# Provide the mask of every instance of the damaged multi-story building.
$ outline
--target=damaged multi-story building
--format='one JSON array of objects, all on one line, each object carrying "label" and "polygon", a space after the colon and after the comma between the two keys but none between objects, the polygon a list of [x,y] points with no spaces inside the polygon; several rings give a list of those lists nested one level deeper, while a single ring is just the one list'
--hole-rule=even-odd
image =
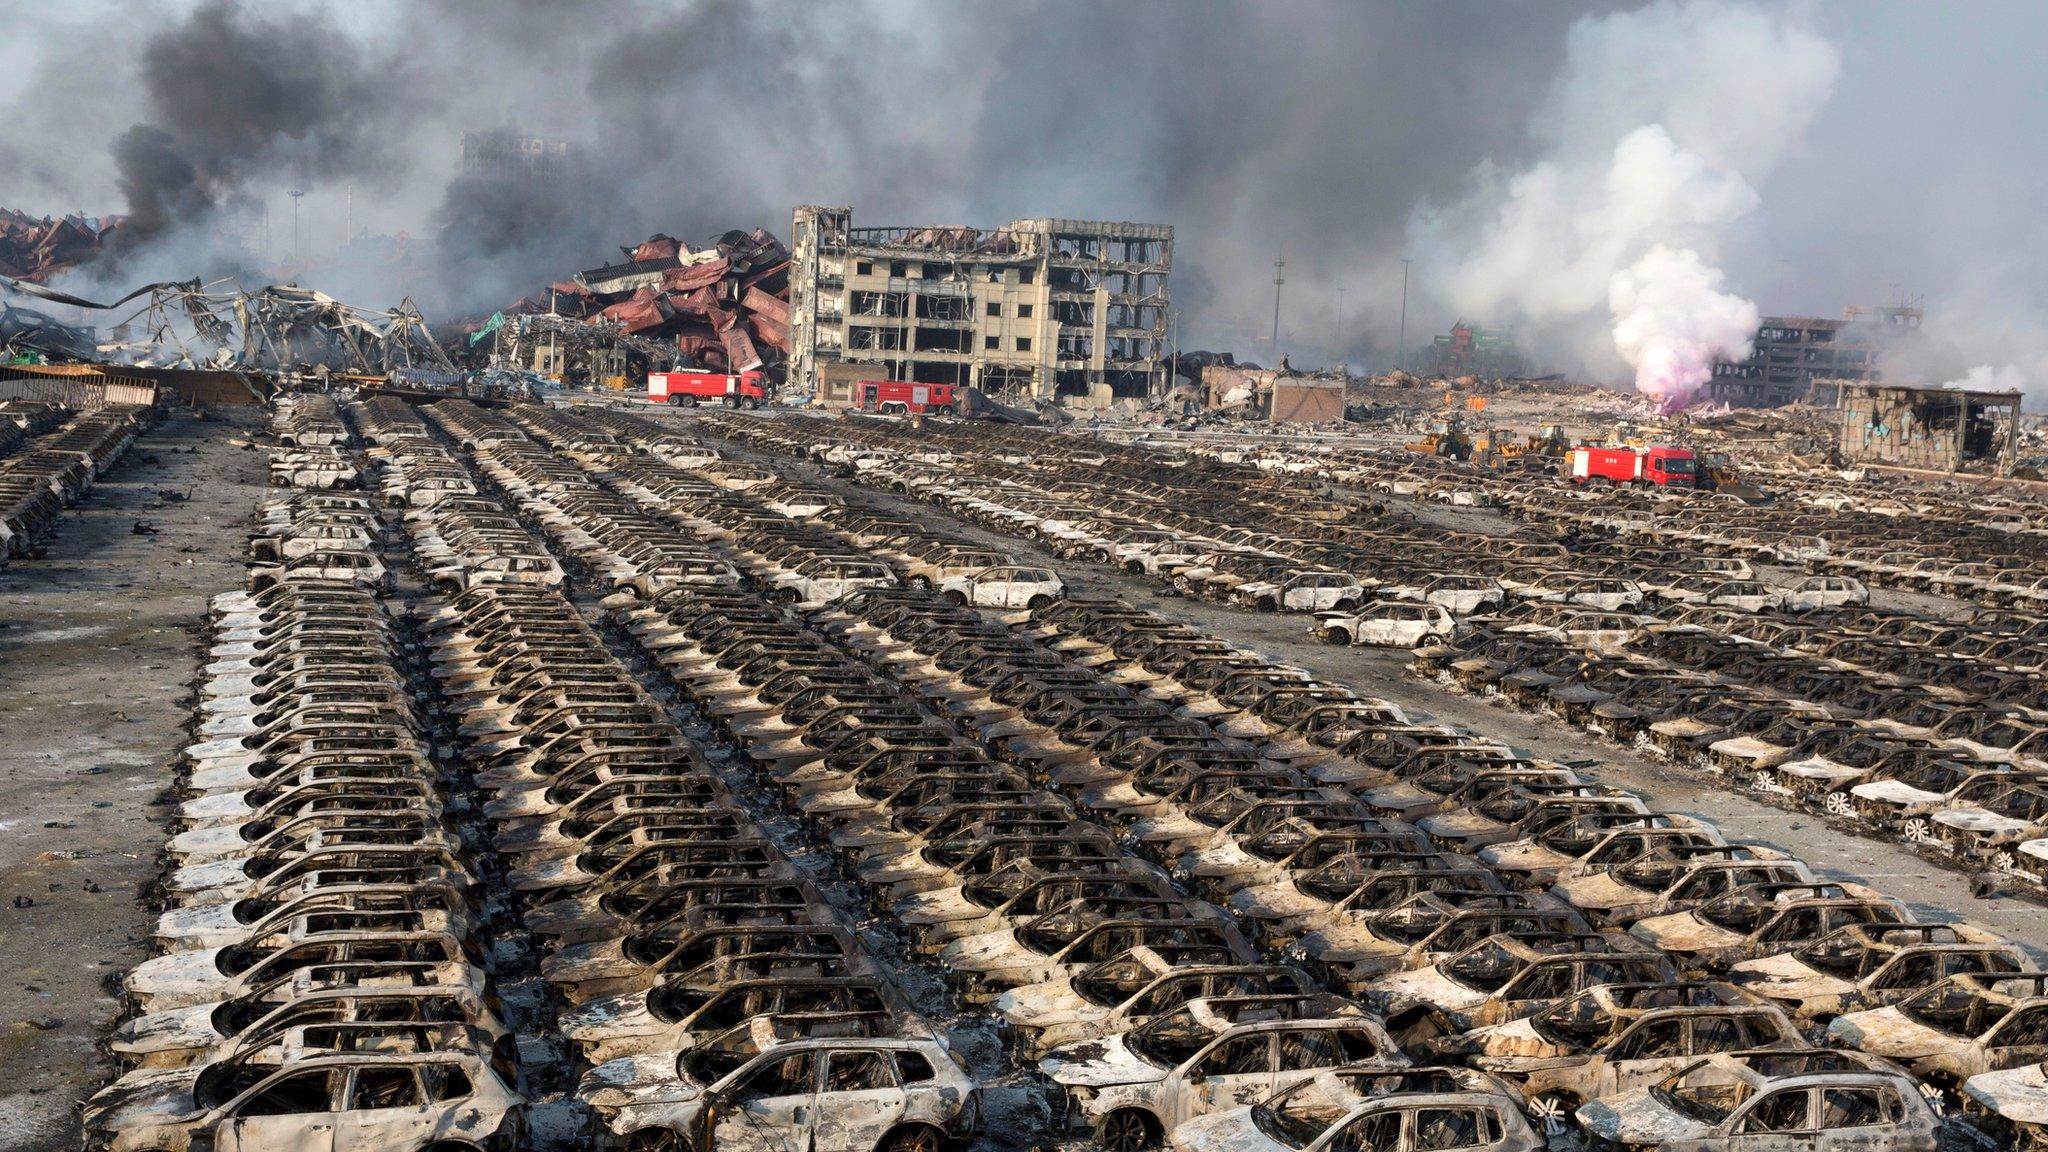
[{"label": "damaged multi-story building", "polygon": [[967,227],[853,227],[851,208],[806,206],[795,209],[790,280],[790,386],[829,405],[849,404],[853,380],[881,378],[972,386],[993,394],[1099,408],[1119,399],[1157,397],[1168,385],[1167,329],[1173,230],[1168,225],[1042,218],[1016,221],[992,230]]},{"label": "damaged multi-story building", "polygon": [[1717,363],[1708,386],[1707,398],[1740,407],[1777,407],[1808,400],[1817,382],[1831,382],[1816,399],[1823,404],[1833,404],[1834,382],[1880,382],[1885,378],[1880,357],[1888,344],[1920,327],[1923,310],[1912,307],[1848,307],[1841,319],[1776,316],[1762,318],[1751,356],[1743,361]]}]

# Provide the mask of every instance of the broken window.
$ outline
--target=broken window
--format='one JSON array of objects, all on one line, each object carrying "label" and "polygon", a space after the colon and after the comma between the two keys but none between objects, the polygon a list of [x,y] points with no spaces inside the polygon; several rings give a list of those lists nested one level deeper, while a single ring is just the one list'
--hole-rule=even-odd
[{"label": "broken window", "polygon": [[349,1108],[358,1110],[408,1108],[417,1107],[422,1102],[418,1082],[410,1068],[365,1068],[357,1070],[349,1099]]},{"label": "broken window", "polygon": [[1228,1041],[1218,1046],[1202,1059],[1199,1071],[1207,1076],[1254,1075],[1269,1071],[1269,1055],[1268,1036],[1262,1033]]},{"label": "broken window", "polygon": [[922,319],[933,319],[947,321],[964,321],[970,318],[971,303],[967,298],[958,296],[922,295],[916,297],[916,315]]},{"label": "broken window", "polygon": [[813,1057],[811,1053],[798,1053],[779,1060],[775,1060],[757,1069],[735,1090],[733,1097],[735,1104],[778,1096],[807,1095],[811,1092]]},{"label": "broken window", "polygon": [[1161,309],[1158,305],[1118,303],[1110,306],[1109,315],[1109,323],[1115,327],[1135,328],[1149,331],[1156,327],[1160,318]]},{"label": "broken window", "polygon": [[990,317],[999,317],[1003,314],[1000,301],[988,301],[986,304],[985,314]]},{"label": "broken window", "polygon": [[1018,304],[1017,315],[1019,319],[1029,319],[1033,318],[1034,312],[1034,305],[1028,303]]},{"label": "broken window", "polygon": [[2007,1025],[1997,1037],[1994,1047],[2025,1047],[2048,1046],[2048,1009],[2031,1009]]},{"label": "broken window", "polygon": [[1414,1148],[1419,1152],[1433,1152],[1478,1146],[1482,1141],[1482,1127],[1476,1112],[1469,1109],[1451,1109],[1425,1108],[1416,1113]]},{"label": "broken window", "polygon": [[1000,337],[992,335],[985,337],[984,346],[985,350],[995,351],[1000,349]]},{"label": "broken window", "polygon": [[1612,1057],[1616,1060],[1656,1059],[1683,1054],[1683,1020],[1674,1018],[1645,1023],[1617,1044]]},{"label": "broken window", "polygon": [[[1751,1043],[1740,1022],[1733,1018],[1721,1016],[1694,1018],[1691,1028],[1691,1055],[1706,1055],[1735,1050]],[[1775,1036],[1757,1037],[1758,1042],[1765,1043],[1775,1040]]]},{"label": "broken window", "polygon": [[292,1075],[279,1080],[246,1101],[237,1114],[241,1116],[275,1116],[327,1112],[333,1109],[333,1080],[337,1073],[321,1070]]},{"label": "broken window", "polygon": [[869,261],[858,261],[856,264],[856,271],[857,275],[866,276],[873,274],[873,264]]},{"label": "broken window", "polygon": [[890,327],[874,327],[862,325],[851,328],[848,337],[848,346],[853,349],[886,350],[902,350],[905,345],[905,333],[903,329]]},{"label": "broken window", "polygon": [[907,294],[897,292],[854,291],[851,310],[857,315],[901,317],[906,313]]},{"label": "broken window", "polygon": [[1378,1152],[1399,1147],[1402,1114],[1398,1112],[1380,1112],[1361,1118],[1336,1135],[1327,1146],[1331,1152]]},{"label": "broken window", "polygon": [[1741,1131],[1746,1134],[1804,1131],[1808,1129],[1809,1102],[1807,1089],[1800,1088],[1781,1091],[1764,1098],[1751,1110],[1742,1123]]},{"label": "broken window", "polygon": [[917,332],[916,350],[924,351],[968,352],[969,348],[970,332],[957,329],[933,329],[919,328]]},{"label": "broken window", "polygon": [[1032,350],[1032,339],[1028,337],[1017,337],[1015,341],[1015,350],[1019,352],[1028,352]]},{"label": "broken window", "polygon": [[907,1085],[930,1080],[935,1077],[935,1073],[927,1058],[920,1053],[905,1051],[896,1053],[897,1071],[900,1083]]},{"label": "broken window", "polygon": [[[425,1065],[419,1070],[426,1097],[430,1102],[443,1102],[464,1098],[472,1094],[473,1089],[469,1078],[461,1068],[444,1064]],[[516,1083],[516,1072],[506,1080],[508,1084]]]},{"label": "broken window", "polygon": [[893,261],[890,266],[890,275],[895,278],[902,278],[906,277],[907,265],[905,261]]},{"label": "broken window", "polygon": [[1018,283],[1028,285],[1035,282],[1035,268],[1031,267],[1025,267],[1018,270]]},{"label": "broken window", "polygon": [[826,1091],[853,1092],[893,1088],[895,1084],[884,1054],[876,1052],[842,1052],[832,1054],[828,1063]]},{"label": "broken window", "polygon": [[1093,355],[1093,341],[1092,334],[1063,332],[1058,336],[1058,349],[1060,357],[1071,359],[1087,359]]},{"label": "broken window", "polygon": [[1823,1090],[1821,1127],[1828,1130],[1872,1126],[1885,1123],[1888,1118],[1880,1100],[1880,1090],[1875,1088],[1828,1088]]}]

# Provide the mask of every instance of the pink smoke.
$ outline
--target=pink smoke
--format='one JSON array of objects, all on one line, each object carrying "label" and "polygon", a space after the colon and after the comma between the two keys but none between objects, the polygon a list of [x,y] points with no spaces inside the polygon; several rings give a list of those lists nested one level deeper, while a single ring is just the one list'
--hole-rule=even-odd
[{"label": "pink smoke", "polygon": [[1760,316],[1754,303],[1721,290],[1725,276],[1690,249],[1675,249],[1659,244],[1629,267],[1613,273],[1609,288],[1615,347],[1636,371],[1636,388],[1666,413],[1688,406],[1710,378],[1716,361],[1745,359],[1751,354]]}]

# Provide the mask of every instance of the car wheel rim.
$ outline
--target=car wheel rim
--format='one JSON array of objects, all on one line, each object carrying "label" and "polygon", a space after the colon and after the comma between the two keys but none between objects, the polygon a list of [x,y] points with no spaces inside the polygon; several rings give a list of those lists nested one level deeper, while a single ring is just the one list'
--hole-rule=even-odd
[{"label": "car wheel rim", "polygon": [[1103,1143],[1112,1152],[1137,1152],[1147,1146],[1145,1123],[1140,1117],[1126,1114],[1111,1117],[1105,1127]]},{"label": "car wheel rim", "polygon": [[1833,815],[1843,816],[1851,814],[1851,804],[1848,794],[1837,792],[1827,794],[1824,803],[1826,811]]},{"label": "car wheel rim", "polygon": [[894,1143],[895,1152],[937,1152],[937,1143],[928,1130],[921,1129],[898,1136]]},{"label": "car wheel rim", "polygon": [[1903,834],[1906,839],[1913,842],[1922,843],[1930,839],[1930,830],[1925,820],[1914,819],[1906,822],[1903,828]]},{"label": "car wheel rim", "polygon": [[1760,771],[1755,774],[1752,784],[1753,791],[1761,792],[1770,791],[1774,785],[1771,774],[1765,771]]}]

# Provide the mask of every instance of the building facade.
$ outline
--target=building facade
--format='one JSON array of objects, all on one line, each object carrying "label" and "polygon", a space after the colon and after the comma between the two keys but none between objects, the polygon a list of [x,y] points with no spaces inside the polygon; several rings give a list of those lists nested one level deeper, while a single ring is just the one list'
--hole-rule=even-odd
[{"label": "building facade", "polygon": [[520,135],[509,131],[493,130],[489,131],[465,131],[461,137],[462,167],[465,173],[496,177],[519,177],[531,179],[556,179],[569,175],[575,156],[574,148],[565,140]]},{"label": "building facade", "polygon": [[1208,409],[1239,409],[1249,416],[1271,422],[1333,422],[1344,420],[1347,382],[1343,377],[1301,375],[1288,371],[1241,368],[1234,365],[1210,364],[1200,370]]},{"label": "building facade", "polygon": [[790,280],[790,388],[830,405],[849,402],[851,380],[880,378],[973,386],[994,394],[1099,407],[1121,398],[1159,396],[1168,385],[1167,316],[1173,233],[1171,226],[1057,219],[1019,220],[992,231],[964,227],[854,228],[850,208],[806,206],[794,210]]},{"label": "building facade", "polygon": [[1842,319],[1795,317],[1763,317],[1752,354],[1746,361],[1716,363],[1706,398],[1739,407],[1776,407],[1806,400],[1816,381],[1878,382],[1884,380],[1881,359],[1884,348],[1899,337],[1920,327],[1922,310],[1904,307],[1871,308],[1849,307]]},{"label": "building facade", "polygon": [[2022,395],[2017,391],[1996,392],[1844,382],[1840,391],[1840,454],[1846,463],[1876,464],[1948,472],[1970,470],[2010,476],[2017,461]]}]

